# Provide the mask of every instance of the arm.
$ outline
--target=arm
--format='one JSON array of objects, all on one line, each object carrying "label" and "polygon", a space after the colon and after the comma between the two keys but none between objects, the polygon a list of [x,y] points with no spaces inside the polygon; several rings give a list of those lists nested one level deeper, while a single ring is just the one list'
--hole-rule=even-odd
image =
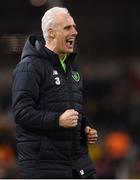
[{"label": "arm", "polygon": [[14,114],[15,122],[21,126],[25,128],[37,129],[42,130],[44,129],[49,130],[54,129],[58,127],[58,120],[60,113],[57,112],[43,111],[37,109],[37,102],[39,98],[39,89],[41,82],[41,73],[39,74],[34,65],[30,62],[23,62],[25,63],[20,63],[15,70],[14,74],[13,75],[12,98],[13,114]]}]

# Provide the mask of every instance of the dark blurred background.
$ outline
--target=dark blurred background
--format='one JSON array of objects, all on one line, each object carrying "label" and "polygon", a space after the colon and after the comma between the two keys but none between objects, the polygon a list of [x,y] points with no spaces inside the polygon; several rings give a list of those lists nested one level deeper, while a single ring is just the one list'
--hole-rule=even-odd
[{"label": "dark blurred background", "polygon": [[114,179],[119,178],[140,178],[140,89],[140,5],[139,1],[133,0],[126,1],[124,0],[65,0],[1,0],[0,5],[0,178],[19,178],[18,169],[15,135],[15,125],[11,110],[11,92],[12,72],[15,66],[20,60],[21,53],[25,40],[29,34],[36,34],[41,35],[40,21],[45,11],[49,8],[55,6],[66,6],[74,18],[77,25],[79,34],[76,46],[77,60],[81,67],[81,71],[83,72],[85,89],[84,93],[85,103],[85,110],[94,126],[98,131],[99,138],[96,145],[89,146],[89,151],[90,155],[97,167],[98,178],[110,178]]}]

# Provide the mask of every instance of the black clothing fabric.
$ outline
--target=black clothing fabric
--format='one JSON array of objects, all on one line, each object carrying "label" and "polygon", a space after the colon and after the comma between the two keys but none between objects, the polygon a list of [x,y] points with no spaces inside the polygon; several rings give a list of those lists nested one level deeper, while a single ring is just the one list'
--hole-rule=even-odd
[{"label": "black clothing fabric", "polygon": [[[95,171],[93,164],[88,156],[86,141],[86,137],[84,131],[85,126],[90,124],[89,123],[83,112],[82,78],[74,61],[75,57],[74,53],[70,54],[65,61],[67,68],[67,72],[65,73],[61,65],[58,55],[46,48],[43,40],[34,36],[30,36],[27,40],[23,49],[21,60],[17,65],[13,72],[12,100],[13,112],[16,124],[17,144],[19,167],[20,165],[21,178],[66,178],[72,178],[72,169],[74,168],[78,173],[82,170],[82,176],[91,172]],[[71,128],[64,128],[59,126],[58,121],[59,116],[66,110],[72,108],[79,112],[78,126]],[[79,169],[79,163],[83,165]],[[89,170],[86,170],[87,166]]]}]

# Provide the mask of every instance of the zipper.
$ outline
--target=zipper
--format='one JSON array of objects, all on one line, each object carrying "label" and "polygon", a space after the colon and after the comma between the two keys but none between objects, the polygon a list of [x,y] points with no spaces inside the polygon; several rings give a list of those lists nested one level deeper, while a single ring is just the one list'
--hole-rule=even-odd
[{"label": "zipper", "polygon": [[[72,83],[71,76],[68,76],[67,74],[66,79],[66,80],[68,91],[70,102],[69,101],[70,107],[70,108],[75,109],[74,100],[73,91],[72,87]],[[70,159],[72,162],[71,163],[73,164],[73,160],[75,160],[74,156],[75,154],[74,150],[76,149],[76,145],[75,141],[76,143],[75,138],[77,137],[76,134],[76,128],[78,127],[75,127],[71,128],[71,139],[72,145],[71,149],[72,147],[70,155]],[[71,74],[71,70],[70,73],[68,74]],[[68,81],[69,79],[69,83]]]},{"label": "zipper", "polygon": [[[75,109],[74,100],[72,85],[73,84],[72,81],[71,77],[72,71],[71,65],[69,64],[67,64],[67,69],[66,74],[62,68],[62,65],[61,67],[61,71],[60,73],[64,76],[67,87],[69,97],[70,103],[69,101],[70,108]],[[71,161],[71,165],[74,166],[74,160],[76,159],[74,155],[75,155],[74,149],[75,151],[76,147],[76,143],[73,142],[76,142],[76,136],[77,138],[76,129],[78,127],[73,127],[72,129],[71,127],[70,134],[71,132],[71,137],[70,137],[72,144],[71,148],[71,152],[69,156],[69,160]]]}]

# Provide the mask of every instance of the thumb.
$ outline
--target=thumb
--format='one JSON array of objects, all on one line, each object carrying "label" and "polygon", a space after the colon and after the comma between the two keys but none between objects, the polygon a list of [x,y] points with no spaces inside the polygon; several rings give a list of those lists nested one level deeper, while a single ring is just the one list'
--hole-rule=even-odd
[{"label": "thumb", "polygon": [[88,134],[91,128],[88,126],[86,126],[85,129],[85,133]]}]

